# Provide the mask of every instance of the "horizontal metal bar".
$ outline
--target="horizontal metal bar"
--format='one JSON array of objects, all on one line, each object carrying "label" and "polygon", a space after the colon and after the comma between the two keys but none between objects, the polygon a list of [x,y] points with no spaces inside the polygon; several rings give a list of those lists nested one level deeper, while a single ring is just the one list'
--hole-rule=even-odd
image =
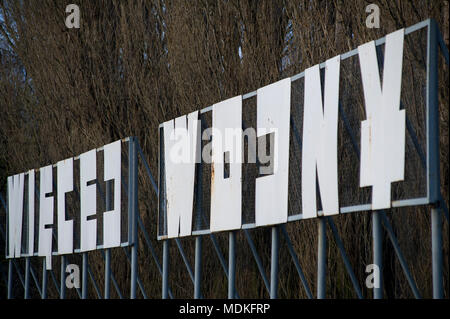
[{"label": "horizontal metal bar", "polygon": [[[30,257],[40,257],[38,254],[38,252],[34,252],[33,254],[28,254],[24,253],[19,256],[21,257],[17,257],[15,258]],[[111,248],[129,247],[133,245],[128,243],[128,242],[124,242],[119,245],[121,246],[113,247]],[[79,249],[74,249],[73,253],[71,254],[80,254],[84,252]],[[95,250],[104,250],[107,249],[102,246],[104,245],[97,245]],[[52,256],[61,256],[65,254],[60,254],[56,251],[52,251]],[[6,259],[10,259],[13,257],[6,257]]]},{"label": "horizontal metal bar", "polygon": [[[391,204],[392,208],[404,207],[411,206],[417,206],[430,204],[428,197],[420,197],[422,198],[405,199],[392,201]],[[343,214],[358,212],[368,211],[372,211],[372,204],[362,204],[360,205],[348,206],[340,208],[340,213]],[[196,230],[191,232],[192,236],[199,235],[207,235],[213,233],[208,229],[204,229],[200,230]],[[287,222],[291,222],[300,220],[304,219],[302,214],[295,214],[295,215],[288,216]],[[254,223],[249,223],[247,224],[242,224],[241,229],[252,229],[260,227],[267,227],[265,226],[258,226]],[[167,235],[158,235],[157,238],[159,240],[163,240],[167,239]],[[323,216],[323,210],[317,210],[318,217]]]},{"label": "horizontal metal bar", "polygon": [[340,213],[343,214],[355,212],[366,211],[370,211],[372,207],[372,205],[370,204],[364,204],[360,205],[351,206],[340,208]]},{"label": "horizontal metal bar", "polygon": [[290,222],[301,220],[303,219],[303,214],[298,214],[289,216],[288,217],[287,221]]}]

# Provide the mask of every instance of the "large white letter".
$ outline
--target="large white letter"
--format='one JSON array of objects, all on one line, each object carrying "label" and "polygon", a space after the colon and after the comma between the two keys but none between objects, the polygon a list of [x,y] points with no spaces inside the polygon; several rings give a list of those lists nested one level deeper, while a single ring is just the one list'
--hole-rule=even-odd
[{"label": "large white letter", "polygon": [[269,225],[287,222],[288,212],[288,188],[289,154],[290,114],[291,80],[288,78],[258,89],[257,92],[257,137],[272,133],[274,134],[273,174],[256,178],[255,189],[255,220],[256,226],[260,226]]},{"label": "large white letter", "polygon": [[81,212],[80,229],[81,237],[80,250],[82,252],[96,249],[97,239],[97,226],[96,219],[88,220],[88,216],[95,216],[96,212],[96,150],[94,149],[80,155],[80,202]]},{"label": "large white letter", "polygon": [[58,236],[58,254],[68,254],[73,252],[73,220],[66,220],[66,207],[65,194],[69,192],[73,191],[73,158],[71,158],[57,162],[57,206]]},{"label": "large white letter", "polygon": [[[195,172],[195,165],[199,157],[197,138],[200,127],[198,121],[198,110],[186,116],[182,116],[164,123],[164,147],[166,190],[166,199],[168,238],[191,235],[192,227],[192,218]],[[177,153],[176,150],[180,150],[181,154]]]},{"label": "large white letter", "polygon": [[7,177],[8,185],[8,228],[9,252],[8,257],[14,258],[20,257],[21,251],[22,226],[23,212],[24,188],[24,173],[23,173]]},{"label": "large white letter", "polygon": [[104,146],[104,181],[114,180],[114,209],[104,212],[103,227],[103,248],[117,247],[120,246],[121,238],[121,140],[117,141]]},{"label": "large white letter", "polygon": [[302,152],[302,210],[303,218],[317,217],[316,192],[316,176],[318,180],[324,216],[338,214],[339,210],[338,197],[337,152],[338,109],[339,91],[340,55],[326,61],[324,99],[322,103],[322,94],[319,64],[305,70],[305,83],[304,106]]},{"label": "large white letter", "polygon": [[382,88],[381,88],[376,49],[374,41],[365,44],[358,47],[359,56],[364,93],[366,114],[367,120],[361,122],[361,151],[360,174],[360,187],[372,186],[372,209],[383,209],[391,207],[391,182],[404,180],[405,132],[405,110],[400,110],[400,103],[404,33],[404,28],[386,36],[385,53]]},{"label": "large white letter", "polygon": [[[212,116],[213,129],[212,146],[213,159],[211,176],[211,198],[210,229],[212,232],[238,229],[241,227],[241,195],[242,182],[241,180],[242,172],[242,97],[241,95],[213,105]],[[229,173],[227,177],[224,176],[225,167],[224,158],[225,153],[228,155]]]},{"label": "large white letter", "polygon": [[35,170],[33,169],[28,172],[28,242],[27,253],[29,256],[33,256],[34,250],[34,238],[35,216]]},{"label": "large white letter", "polygon": [[54,197],[48,194],[53,192],[53,176],[52,165],[49,165],[40,169],[40,190],[39,223],[39,229],[38,256],[46,256],[46,269],[49,270],[52,268],[51,262],[52,250],[52,237],[53,231],[51,227],[53,227],[54,201]]}]

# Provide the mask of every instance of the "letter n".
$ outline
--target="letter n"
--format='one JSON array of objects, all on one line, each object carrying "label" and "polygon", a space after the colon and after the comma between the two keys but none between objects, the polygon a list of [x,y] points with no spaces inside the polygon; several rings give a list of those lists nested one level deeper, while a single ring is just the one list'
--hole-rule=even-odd
[{"label": "letter n", "polygon": [[340,55],[326,61],[325,74],[324,101],[322,103],[322,93],[319,64],[305,70],[304,122],[303,127],[302,162],[302,208],[303,218],[317,217],[316,192],[316,178],[318,181],[323,211],[324,215],[338,214],[339,210],[338,195],[337,154],[337,139],[338,117],[340,61]]}]

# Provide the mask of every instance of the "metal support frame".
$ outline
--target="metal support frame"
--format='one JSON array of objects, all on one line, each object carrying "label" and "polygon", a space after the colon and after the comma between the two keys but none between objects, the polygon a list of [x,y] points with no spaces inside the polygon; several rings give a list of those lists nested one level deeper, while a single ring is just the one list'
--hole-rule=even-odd
[{"label": "metal support frame", "polygon": [[200,299],[201,297],[201,279],[202,273],[201,269],[202,265],[202,236],[197,236],[195,239],[195,270],[194,280],[195,278],[194,287],[194,298],[196,299]]},{"label": "metal support frame", "polygon": [[265,272],[264,267],[255,246],[250,234],[248,230],[244,228],[244,233],[252,253],[255,261],[266,288],[267,291],[270,295],[270,284]]},{"label": "metal support frame", "polygon": [[129,187],[128,201],[129,215],[130,216],[129,221],[131,221],[131,231],[132,241],[130,242],[131,246],[131,285],[130,298],[135,300],[137,291],[136,287],[138,272],[138,238],[137,215],[138,209],[137,205],[138,198],[137,194],[138,190],[138,166],[137,149],[136,145],[137,141],[135,137],[130,137],[129,142],[129,179],[128,183]]},{"label": "metal support frame", "polygon": [[13,281],[12,279],[13,273],[12,275],[13,270],[12,259],[10,259],[8,263],[8,286],[7,297],[8,299],[12,299],[13,297],[12,293],[13,293],[12,285]]},{"label": "metal support frame", "polygon": [[105,252],[105,273],[104,292],[104,299],[109,299],[110,297],[110,292],[111,272],[111,253],[110,249],[106,249]]},{"label": "metal support frame", "polygon": [[339,235],[336,227],[331,217],[327,216],[326,219],[332,231],[333,236],[340,252],[342,258],[348,274],[349,274],[352,284],[357,295],[359,299],[363,299],[363,297],[361,289],[359,284],[353,271],[353,269],[348,258],[344,247],[341,239]]},{"label": "metal support frame", "polygon": [[42,266],[42,293],[41,295],[42,299],[47,299],[47,288],[48,276],[48,272],[46,268],[46,261],[47,260],[43,259]]},{"label": "metal support frame", "polygon": [[180,240],[177,237],[175,240],[176,244],[184,263],[190,278],[193,284],[194,284],[195,281],[194,274],[185,253]]},{"label": "metal support frame", "polygon": [[278,226],[273,226],[271,229],[272,240],[271,257],[271,269],[270,292],[270,298],[272,299],[276,299],[277,297],[278,283],[278,272],[279,238],[279,233]]},{"label": "metal support frame", "polygon": [[373,299],[383,299],[383,263],[382,259],[383,249],[383,235],[381,221],[381,212],[375,210],[372,214],[372,227],[373,249],[373,263],[379,268],[374,273],[375,286],[373,289]]},{"label": "metal support frame", "polygon": [[30,297],[29,285],[30,275],[30,258],[28,257],[26,257],[25,262],[25,280],[24,295],[24,299],[29,299]]},{"label": "metal support frame", "polygon": [[230,231],[228,237],[229,235],[229,252],[228,273],[228,299],[235,299],[235,280],[236,260],[236,254],[235,250],[236,242],[236,232],[234,231]]},{"label": "metal support frame", "polygon": [[93,274],[91,269],[89,263],[87,265],[88,269],[88,273],[93,285],[94,285],[94,289],[96,293],[98,299],[101,299],[101,293],[96,281]]},{"label": "metal support frame", "polygon": [[326,299],[326,266],[327,260],[326,262],[327,257],[326,230],[326,225],[324,217],[319,217],[318,222],[318,260],[317,271],[317,299]]},{"label": "metal support frame", "polygon": [[428,120],[427,127],[427,136],[429,137],[427,146],[428,150],[427,155],[428,166],[429,170],[428,175],[428,194],[432,203],[437,205],[431,208],[432,240],[432,253],[433,287],[433,298],[438,299],[443,298],[442,245],[442,223],[441,212],[438,206],[440,199],[439,135],[439,120],[438,97],[438,28],[435,20],[430,20],[428,29],[427,52],[427,116]]},{"label": "metal support frame", "polygon": [[83,252],[85,253],[82,253],[82,299],[86,299],[88,296],[88,256],[87,252]]},{"label": "metal support frame", "polygon": [[163,258],[162,279],[162,299],[166,299],[168,298],[169,276],[169,243],[170,243],[168,239],[163,241]]},{"label": "metal support frame", "polygon": [[393,230],[391,225],[384,211],[381,211],[381,216],[383,225],[390,239],[398,258],[405,275],[410,286],[416,299],[420,299],[421,295],[411,274],[406,261],[404,258]]},{"label": "metal support frame", "polygon": [[65,291],[66,283],[65,285],[66,277],[66,256],[62,255],[64,256],[61,256],[60,278],[60,299],[65,299],[66,293],[65,295]]},{"label": "metal support frame", "polygon": [[435,207],[431,208],[432,234],[432,262],[433,284],[433,299],[442,299],[444,295],[443,292],[443,268],[442,245],[442,214],[439,208]]},{"label": "metal support frame", "polygon": [[[138,275],[136,275],[136,282],[137,286],[141,292],[141,295],[142,293],[144,299],[146,299],[148,298],[146,294],[145,290],[143,286],[143,284]],[[131,259],[129,251],[123,247],[125,249],[123,250],[125,254],[129,265],[131,265]]]},{"label": "metal support frame", "polygon": [[303,286],[309,299],[313,299],[314,298],[310,288],[307,282],[304,274],[299,262],[297,254],[296,254],[289,236],[285,228],[285,224],[280,226],[282,233],[286,241],[288,248],[290,254],[297,271],[300,278]]}]

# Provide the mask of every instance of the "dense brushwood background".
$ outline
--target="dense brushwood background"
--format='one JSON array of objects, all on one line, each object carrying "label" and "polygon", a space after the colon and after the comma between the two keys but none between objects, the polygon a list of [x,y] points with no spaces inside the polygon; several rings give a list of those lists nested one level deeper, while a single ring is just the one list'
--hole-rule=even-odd
[{"label": "dense brushwood background", "polygon": [[[0,6],[0,190],[5,194],[6,176],[43,166],[127,136],[137,136],[153,172],[157,174],[157,128],[160,123],[236,95],[246,93],[285,77],[403,27],[431,18],[436,19],[448,47],[449,8],[448,1],[365,1],[359,0],[307,1],[209,1],[138,0],[134,1],[76,1],[81,11],[81,29],[67,29],[64,25],[66,1],[3,1]],[[424,297],[432,297],[431,243],[429,207],[397,209],[390,216],[413,275]],[[365,287],[365,266],[372,261],[370,214],[362,213],[334,218],[365,297],[371,297],[373,292]],[[290,223],[287,228],[311,289],[315,292],[317,261],[316,221]],[[244,237],[238,234],[237,291],[241,297],[269,297]],[[327,298],[349,298],[356,297],[332,236],[328,230]],[[210,240],[205,237],[204,244],[202,295],[213,298],[227,296],[227,281]],[[448,199],[448,98],[448,66],[440,65],[444,70],[439,83],[441,141],[440,145],[442,194]],[[385,241],[385,293],[387,297],[408,298],[414,297],[386,236]],[[144,171],[141,167],[139,173],[140,192],[139,209],[157,253],[161,259],[161,244],[156,241],[156,198]],[[283,298],[306,298],[305,292],[283,242],[280,253],[279,296]],[[160,297],[161,281],[158,270],[140,236],[139,275],[148,297]],[[171,246],[171,264],[170,285],[175,296],[180,298],[193,296],[193,286],[174,242]],[[113,271],[124,296],[129,296],[129,265],[121,248],[113,251]],[[270,229],[251,231],[268,274],[270,265]],[[381,12],[381,25],[379,29],[367,29],[365,7],[372,2],[379,5]],[[102,290],[104,264],[98,251],[89,254],[92,272]],[[183,243],[190,265],[194,260],[193,239],[184,239]],[[448,258],[444,258],[445,296],[449,298]],[[217,238],[225,258],[228,250],[226,234],[219,234]],[[444,256],[449,256],[448,223],[444,222]],[[49,278],[49,297],[57,298],[55,287]],[[54,274],[59,277],[58,258],[54,258]],[[6,293],[4,280],[0,278],[0,296]],[[15,287],[16,295],[23,295],[18,279]],[[96,298],[95,291],[91,283],[89,297]],[[40,260],[33,262],[36,270],[41,270]],[[7,263],[2,256],[0,265],[5,271]],[[68,297],[76,297],[75,291],[68,291]],[[22,271],[25,263],[18,261]],[[118,296],[112,287],[112,297]]]}]

